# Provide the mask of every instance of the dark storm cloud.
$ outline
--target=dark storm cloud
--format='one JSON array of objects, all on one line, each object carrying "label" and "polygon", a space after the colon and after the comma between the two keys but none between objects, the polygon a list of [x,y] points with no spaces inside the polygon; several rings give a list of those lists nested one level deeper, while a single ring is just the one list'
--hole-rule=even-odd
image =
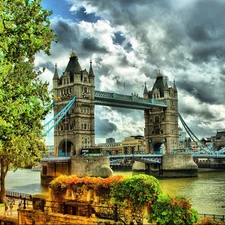
[{"label": "dark storm cloud", "polygon": [[221,102],[218,102],[222,93],[224,94],[224,90],[219,90],[215,91],[216,87],[216,86],[212,81],[211,83],[206,81],[196,82],[186,79],[187,80],[184,80],[176,82],[177,87],[181,90],[181,89],[186,91],[188,94],[193,96],[197,99],[198,99],[200,103],[201,103],[217,104]]},{"label": "dark storm cloud", "polygon": [[58,39],[58,43],[63,46],[67,48],[74,48],[78,47],[77,44],[77,43],[79,39],[80,33],[78,28],[74,24],[73,26],[66,22],[62,20],[58,20],[53,26],[53,28],[56,34]]},{"label": "dark storm cloud", "polygon": [[191,38],[194,42],[192,45],[191,52],[193,56],[193,61],[198,63],[202,61],[207,62],[211,60],[213,56],[220,59],[224,58],[224,48],[225,26],[225,2],[218,0],[213,1],[209,0],[196,1],[196,2],[192,7],[188,8],[188,10],[185,14],[184,24],[186,28],[186,32],[189,38]]},{"label": "dark storm cloud", "polygon": [[99,42],[98,39],[97,39],[93,37],[88,37],[90,38],[84,38],[82,42],[82,46],[86,51],[98,53],[106,53],[108,52],[106,48],[105,47],[101,47]]},{"label": "dark storm cloud", "polygon": [[[46,62],[41,64],[41,66],[40,64],[41,68],[45,68],[46,70],[46,68],[51,71],[54,72],[55,68],[54,64],[50,63],[52,62],[47,62],[46,60]],[[38,67],[35,67],[35,69],[40,70],[40,69],[39,65]]]},{"label": "dark storm cloud", "polygon": [[95,116],[95,127],[96,135],[102,136],[106,136],[112,133],[112,132],[117,130],[117,129],[116,125],[108,121],[110,120],[106,119],[102,119],[97,116]]},{"label": "dark storm cloud", "polygon": [[206,120],[211,121],[216,119],[217,118],[216,115],[215,115],[207,109],[203,107],[202,107],[199,109],[198,109],[192,105],[188,105],[181,103],[179,103],[179,105],[181,104],[182,106],[182,111],[181,109],[180,113],[184,120],[188,116],[193,116],[197,118],[202,121],[204,120],[202,119]]},{"label": "dark storm cloud", "polygon": [[224,37],[225,12],[225,3],[224,1],[216,0],[215,1],[209,0],[199,0],[190,8],[188,8],[188,11],[185,16],[187,32],[190,38],[197,42],[207,42],[211,40],[215,41],[223,37]]},{"label": "dark storm cloud", "polygon": [[202,62],[208,62],[212,59],[217,59],[219,60],[225,58],[225,46],[224,46],[220,44],[213,44],[209,45],[199,45],[193,48],[191,52],[193,57],[191,61],[195,63]]},{"label": "dark storm cloud", "polygon": [[94,14],[96,13],[86,13],[86,11],[84,7],[80,7],[79,10],[74,13],[74,14],[75,19],[79,22],[81,21],[92,22],[96,22],[100,19],[102,19]]}]

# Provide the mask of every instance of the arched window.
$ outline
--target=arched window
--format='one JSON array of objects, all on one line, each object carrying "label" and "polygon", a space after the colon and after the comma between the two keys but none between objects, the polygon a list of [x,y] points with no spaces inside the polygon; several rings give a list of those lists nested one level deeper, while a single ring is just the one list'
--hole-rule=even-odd
[{"label": "arched window", "polygon": [[87,82],[87,77],[85,76],[83,80],[85,82]]},{"label": "arched window", "polygon": [[160,122],[159,116],[155,116],[155,122],[158,123]]}]

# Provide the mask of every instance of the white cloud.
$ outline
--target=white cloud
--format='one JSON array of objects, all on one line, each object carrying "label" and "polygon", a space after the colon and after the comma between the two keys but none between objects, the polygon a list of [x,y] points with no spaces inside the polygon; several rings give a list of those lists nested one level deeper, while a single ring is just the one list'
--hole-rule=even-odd
[{"label": "white cloud", "polygon": [[[219,18],[218,24],[215,16],[210,15],[210,1],[205,1],[204,6],[200,0],[150,1],[131,1],[133,2],[118,0],[113,1],[93,0],[66,0],[73,4],[70,11],[75,12],[84,7],[87,13],[94,13],[102,18],[95,22],[77,22],[66,20],[59,16],[52,19],[52,24],[59,34],[60,39],[58,43],[52,45],[52,56],[48,57],[41,53],[36,56],[36,66],[49,64],[43,79],[50,79],[54,71],[54,64],[57,63],[61,75],[67,64],[72,47],[78,53],[79,61],[82,68],[89,68],[89,61],[92,60],[96,79],[96,87],[102,91],[117,92],[129,95],[135,91],[141,96],[143,92],[143,85],[146,81],[148,89],[152,88],[158,69],[166,76],[170,86],[175,78],[178,89],[180,111],[186,116],[187,123],[199,134],[214,135],[216,127],[222,127],[224,119],[225,92],[224,63],[225,54],[223,45],[218,46],[214,43],[223,43],[223,39],[219,39],[220,35],[225,33],[223,18]],[[135,131],[135,127],[139,127],[138,121],[124,113],[113,110],[110,114],[105,113],[102,118],[107,118],[117,126],[121,137]],[[115,33],[120,31],[125,39],[121,44],[114,43]],[[218,9],[222,7],[223,1],[214,0],[214,8]],[[207,32],[202,28],[211,26],[214,32]],[[129,51],[125,48],[128,43],[132,46]],[[84,39],[91,45],[84,46]],[[121,125],[125,120],[128,126]],[[122,119],[114,119],[118,116]]]}]

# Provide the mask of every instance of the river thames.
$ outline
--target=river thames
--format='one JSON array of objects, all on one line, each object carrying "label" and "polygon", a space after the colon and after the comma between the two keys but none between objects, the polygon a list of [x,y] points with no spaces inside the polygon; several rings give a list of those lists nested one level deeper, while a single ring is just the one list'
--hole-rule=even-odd
[{"label": "river thames", "polygon": [[[199,214],[210,214],[225,215],[225,171],[221,172],[209,172],[199,173],[199,176],[194,178],[187,178],[165,179],[158,179],[163,191],[171,195],[182,196],[188,199],[192,204],[193,208],[197,210]],[[33,171],[29,169],[24,169],[22,170],[18,170],[15,172],[9,171],[6,178],[6,187],[7,191],[11,191],[25,193],[30,194],[47,193],[48,191],[47,187],[42,187],[40,183],[40,171]],[[131,176],[133,172],[116,172],[113,174],[118,174]]]}]

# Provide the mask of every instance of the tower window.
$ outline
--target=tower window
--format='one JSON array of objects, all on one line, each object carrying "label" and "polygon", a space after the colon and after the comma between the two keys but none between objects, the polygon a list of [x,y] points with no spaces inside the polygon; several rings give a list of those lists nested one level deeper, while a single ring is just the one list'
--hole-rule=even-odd
[{"label": "tower window", "polygon": [[155,122],[158,123],[160,122],[159,116],[156,116],[155,118]]}]

